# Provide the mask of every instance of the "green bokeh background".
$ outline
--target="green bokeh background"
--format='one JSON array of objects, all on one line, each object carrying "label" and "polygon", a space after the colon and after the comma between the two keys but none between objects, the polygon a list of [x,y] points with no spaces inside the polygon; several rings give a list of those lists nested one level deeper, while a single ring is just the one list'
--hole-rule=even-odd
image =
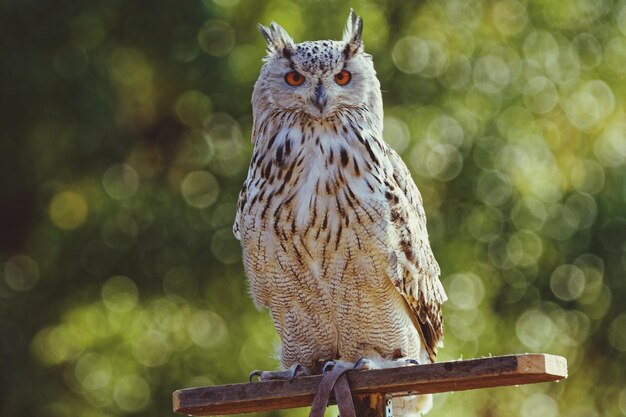
[{"label": "green bokeh background", "polygon": [[[0,97],[2,120],[0,147],[0,414],[4,416],[172,416],[170,394],[177,388],[244,381],[250,369],[277,367],[273,357],[277,339],[267,312],[257,312],[248,298],[238,243],[231,233],[237,195],[250,159],[251,93],[265,49],[255,24],[279,21],[297,41],[339,37],[350,6],[363,16],[366,51],[372,54],[382,85],[385,108],[385,138],[405,158],[424,197],[433,249],[443,269],[442,280],[450,299],[445,305],[446,343],[439,360],[528,352],[546,352],[566,356],[571,376],[564,382],[437,395],[431,416],[500,416],[585,417],[626,415],[626,113],[626,2],[605,0],[448,1],[216,0],[93,0],[1,0],[0,5]],[[306,415],[306,410],[290,410],[266,415]]]}]

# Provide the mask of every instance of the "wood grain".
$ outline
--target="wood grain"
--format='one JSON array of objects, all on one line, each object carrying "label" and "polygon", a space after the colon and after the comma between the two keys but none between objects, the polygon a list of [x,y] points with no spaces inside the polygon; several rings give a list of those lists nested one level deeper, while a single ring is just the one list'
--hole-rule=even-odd
[{"label": "wood grain", "polygon": [[385,395],[378,393],[377,394],[367,395],[355,395],[353,398],[356,414],[359,417],[378,417],[385,416],[385,410],[386,402]]},{"label": "wood grain", "polygon": [[[567,377],[567,363],[565,358],[547,354],[519,354],[512,355],[455,361],[398,368],[347,372],[347,376],[353,395],[391,394],[395,396],[419,393],[436,393],[556,381]],[[269,381],[183,389],[173,392],[173,408],[175,412],[200,416],[233,414],[310,406],[322,376],[317,375],[282,381]]]}]

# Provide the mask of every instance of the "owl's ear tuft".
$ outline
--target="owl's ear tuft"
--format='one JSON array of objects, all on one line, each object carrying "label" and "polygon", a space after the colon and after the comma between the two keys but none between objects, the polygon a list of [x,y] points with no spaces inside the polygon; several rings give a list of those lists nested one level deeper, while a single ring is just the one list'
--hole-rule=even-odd
[{"label": "owl's ear tuft", "polygon": [[268,45],[268,52],[288,58],[292,55],[295,50],[295,45],[290,35],[279,25],[272,21],[269,28],[258,23],[258,28],[260,33]]},{"label": "owl's ear tuft", "polygon": [[363,45],[362,37],[363,25],[363,21],[361,17],[356,15],[351,8],[343,34],[343,40],[346,44],[344,53],[348,59],[353,56],[362,49]]}]

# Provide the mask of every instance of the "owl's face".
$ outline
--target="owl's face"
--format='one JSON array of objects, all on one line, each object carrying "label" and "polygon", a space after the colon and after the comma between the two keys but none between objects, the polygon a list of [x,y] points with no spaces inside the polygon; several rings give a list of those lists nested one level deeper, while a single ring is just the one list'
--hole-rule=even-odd
[{"label": "owl's face", "polygon": [[311,41],[295,44],[284,30],[273,22],[269,28],[258,26],[268,45],[268,54],[253,93],[253,104],[255,112],[270,109],[305,113],[315,119],[323,119],[349,108],[377,108],[380,104],[380,85],[377,79],[370,55],[364,53],[361,37],[362,21],[351,12],[342,41]]}]

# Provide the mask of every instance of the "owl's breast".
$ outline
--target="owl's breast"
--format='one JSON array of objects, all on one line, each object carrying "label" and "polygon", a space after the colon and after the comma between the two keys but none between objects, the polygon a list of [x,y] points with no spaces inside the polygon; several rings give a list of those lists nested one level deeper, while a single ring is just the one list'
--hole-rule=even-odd
[{"label": "owl's breast", "polygon": [[363,134],[337,127],[319,127],[319,129],[303,130],[291,129],[277,134],[269,142],[270,146],[253,163],[249,178],[248,217],[255,229],[271,229],[278,235],[285,237],[297,235],[305,239],[307,243],[315,244],[321,239],[340,239],[343,232],[350,229],[362,229],[370,225],[374,218],[380,219],[385,217],[382,212],[386,201],[383,169],[379,164],[384,158],[377,154],[382,150],[366,142]]},{"label": "owl's breast", "polygon": [[309,274],[328,282],[338,275],[338,268],[354,267],[366,273],[365,265],[374,259],[377,266],[383,265],[388,252],[387,222],[389,217],[382,170],[378,163],[384,159],[375,153],[381,149],[364,142],[365,133],[338,127],[321,127],[309,130],[292,127],[277,133],[265,140],[258,141],[246,184],[246,197],[238,215],[238,225],[249,276],[273,275],[275,269],[295,274]]}]

